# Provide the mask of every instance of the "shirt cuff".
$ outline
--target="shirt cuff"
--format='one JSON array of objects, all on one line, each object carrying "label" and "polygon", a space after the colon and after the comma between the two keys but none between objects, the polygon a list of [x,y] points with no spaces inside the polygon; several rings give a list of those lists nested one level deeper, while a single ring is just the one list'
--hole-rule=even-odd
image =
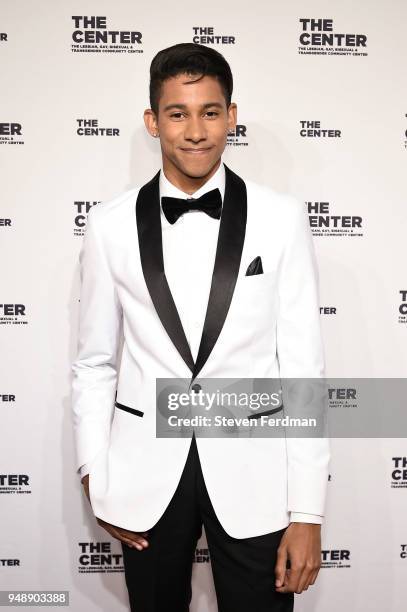
[{"label": "shirt cuff", "polygon": [[323,520],[323,516],[306,513],[294,512],[290,512],[290,522],[296,522],[311,523],[322,524]]},{"label": "shirt cuff", "polygon": [[79,469],[80,475],[81,480],[83,477],[89,473],[89,469],[88,464],[83,464]]}]

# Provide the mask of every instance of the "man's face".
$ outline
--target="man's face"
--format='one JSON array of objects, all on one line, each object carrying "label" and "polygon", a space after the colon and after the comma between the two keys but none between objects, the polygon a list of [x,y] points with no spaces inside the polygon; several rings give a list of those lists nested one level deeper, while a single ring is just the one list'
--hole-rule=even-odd
[{"label": "man's face", "polygon": [[159,133],[164,165],[170,166],[172,170],[191,177],[197,178],[206,176],[218,162],[225,148],[228,130],[235,129],[236,121],[236,104],[231,104],[228,109],[221,86],[215,77],[206,76],[195,82],[190,81],[197,77],[183,74],[165,80],[162,85],[157,118],[151,111],[150,118],[145,120],[150,133]]}]

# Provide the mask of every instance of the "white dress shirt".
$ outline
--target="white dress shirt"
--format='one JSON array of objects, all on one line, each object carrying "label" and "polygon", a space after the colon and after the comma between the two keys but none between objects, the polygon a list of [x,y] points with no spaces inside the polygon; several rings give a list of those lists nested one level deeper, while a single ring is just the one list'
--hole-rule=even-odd
[{"label": "white dress shirt", "polygon": [[[192,355],[195,361],[199,348],[209,296],[215,259],[220,220],[212,218],[204,212],[195,210],[189,211],[180,216],[174,224],[169,223],[161,207],[161,217],[163,252],[165,274],[187,338],[190,346]],[[166,196],[185,199],[193,197],[198,198],[208,191],[219,188],[223,203],[225,188],[225,172],[224,165],[222,162],[212,177],[193,194],[187,194],[172,184],[165,175],[162,166],[159,181],[160,198]],[[322,523],[322,516],[306,513],[290,512],[290,522]],[[81,478],[89,472],[88,464],[84,464],[80,469]],[[200,257],[202,252],[208,255],[204,258]],[[184,300],[186,290],[189,298]],[[193,306],[186,309],[185,303]]]},{"label": "white dress shirt", "polygon": [[[192,355],[195,361],[197,356],[204,323],[212,279],[220,221],[201,211],[192,210],[185,213],[173,224],[169,224],[161,207],[161,217],[164,265],[166,277],[182,323],[185,333],[190,345]],[[218,188],[223,202],[225,187],[225,170],[222,162],[214,175],[201,187],[191,195],[185,193],[173,185],[167,178],[162,170],[160,174],[160,196],[167,196],[185,199],[191,197],[198,198],[208,191]],[[184,305],[193,303],[187,310]],[[205,258],[201,256],[203,252],[207,254]],[[183,295],[187,290],[188,296]]]}]

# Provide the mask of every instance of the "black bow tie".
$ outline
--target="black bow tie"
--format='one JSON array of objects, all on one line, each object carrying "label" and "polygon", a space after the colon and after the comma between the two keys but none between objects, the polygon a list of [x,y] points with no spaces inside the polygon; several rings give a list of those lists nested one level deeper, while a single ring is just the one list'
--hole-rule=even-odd
[{"label": "black bow tie", "polygon": [[216,188],[204,194],[200,197],[196,199],[192,198],[187,198],[187,199],[164,196],[161,199],[163,211],[169,223],[174,224],[181,215],[186,212],[192,210],[199,210],[204,212],[213,218],[219,219],[221,215],[222,205],[222,201],[221,194],[218,188]]}]

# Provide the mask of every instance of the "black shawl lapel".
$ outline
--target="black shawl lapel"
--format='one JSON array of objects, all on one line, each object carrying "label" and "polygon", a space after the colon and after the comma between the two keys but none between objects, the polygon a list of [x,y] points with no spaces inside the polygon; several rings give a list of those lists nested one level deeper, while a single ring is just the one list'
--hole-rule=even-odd
[{"label": "black shawl lapel", "polygon": [[146,284],[154,306],[162,323],[174,345],[189,368],[193,372],[194,362],[186,336],[165,275],[163,257],[160,199],[159,192],[159,171],[149,182],[140,189],[136,204],[136,213],[141,263]]},{"label": "black shawl lapel", "polygon": [[173,343],[192,373],[192,382],[207,361],[223,327],[231,302],[239,270],[245,236],[247,215],[247,196],[245,182],[225,165],[226,181],[212,281],[202,336],[195,365],[179,315],[165,275],[163,258],[160,199],[159,190],[159,172],[145,185],[139,191],[136,206],[136,215],[141,263],[145,280],[154,306],[161,321]]}]

